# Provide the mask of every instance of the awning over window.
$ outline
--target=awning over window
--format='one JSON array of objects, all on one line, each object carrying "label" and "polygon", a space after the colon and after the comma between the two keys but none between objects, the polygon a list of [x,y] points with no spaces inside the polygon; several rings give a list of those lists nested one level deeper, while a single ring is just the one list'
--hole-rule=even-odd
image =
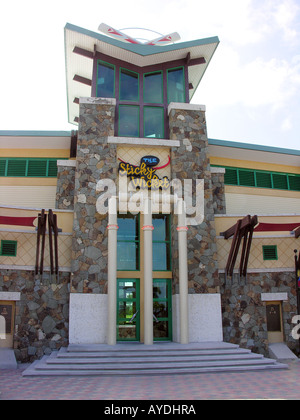
[{"label": "awning over window", "polygon": [[0,224],[7,225],[22,226],[26,226],[35,227],[34,222],[35,219],[37,219],[37,216],[31,217],[22,217],[4,216],[0,216]]},{"label": "awning over window", "polygon": [[259,224],[255,227],[254,231],[256,232],[260,232],[281,231],[286,231],[288,232],[295,231],[295,237],[297,238],[300,234],[300,222],[290,223],[263,223],[259,222]]}]

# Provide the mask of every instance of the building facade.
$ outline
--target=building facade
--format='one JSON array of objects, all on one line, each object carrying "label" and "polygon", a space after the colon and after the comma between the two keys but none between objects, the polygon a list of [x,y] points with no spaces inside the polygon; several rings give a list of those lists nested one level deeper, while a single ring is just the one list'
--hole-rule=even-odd
[{"label": "building facade", "polygon": [[79,125],[73,132],[0,132],[0,231],[1,239],[0,266],[0,314],[3,324],[0,346],[13,347],[18,361],[31,361],[70,343],[103,343],[173,341],[181,343],[209,341],[228,341],[267,355],[269,342],[285,342],[293,350],[299,344],[292,334],[293,318],[298,313],[294,250],[299,249],[300,223],[300,151],[208,139],[204,106],[189,103],[219,43],[218,37],[164,46],[131,45],[67,24],[65,30],[66,71],[69,121]]}]

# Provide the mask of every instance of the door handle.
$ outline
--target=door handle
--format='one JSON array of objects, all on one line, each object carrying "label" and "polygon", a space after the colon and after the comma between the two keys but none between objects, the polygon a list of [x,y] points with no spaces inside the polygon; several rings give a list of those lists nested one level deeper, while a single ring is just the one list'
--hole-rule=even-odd
[{"label": "door handle", "polygon": [[138,309],[136,312],[132,317],[129,322],[132,323],[139,311]]}]

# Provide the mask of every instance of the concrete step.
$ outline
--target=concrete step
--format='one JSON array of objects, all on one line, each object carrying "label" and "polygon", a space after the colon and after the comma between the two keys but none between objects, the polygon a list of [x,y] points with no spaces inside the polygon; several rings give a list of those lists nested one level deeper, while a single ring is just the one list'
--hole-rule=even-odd
[{"label": "concrete step", "polygon": [[299,358],[290,350],[286,344],[281,342],[282,343],[273,343],[269,344],[269,355],[273,358],[279,361],[299,361]]},{"label": "concrete step", "polygon": [[[237,349],[229,350],[221,350],[223,351],[214,350],[198,351],[194,350],[190,352],[186,351],[180,351],[158,352],[140,351],[130,352],[120,351],[112,353],[113,352],[71,352],[64,348],[63,348],[57,353],[56,357],[64,359],[72,358],[76,357],[77,359],[84,358],[96,359],[99,358],[103,359],[110,358],[115,358],[117,357],[125,359],[135,359],[141,357],[151,359],[159,357],[162,358],[167,359],[171,357],[190,358],[196,358],[208,356],[210,357],[215,356],[219,357],[222,356],[226,357],[237,356],[244,356],[246,357],[252,354],[250,350],[242,349],[239,352]],[[257,355],[255,356],[264,357],[261,355]]]},{"label": "concrete step", "polygon": [[14,350],[9,348],[0,348],[0,369],[17,369],[17,362],[15,357]]},{"label": "concrete step", "polygon": [[122,345],[110,346],[104,345],[70,346],[54,352],[49,356],[45,356],[39,361],[35,362],[23,372],[23,376],[54,375],[68,376],[73,375],[151,375],[180,374],[189,374],[206,372],[237,371],[264,369],[280,369],[287,368],[287,365],[240,348],[235,345],[227,345],[230,343],[193,343],[189,345],[179,345],[175,343],[167,343],[151,346],[137,345]]}]

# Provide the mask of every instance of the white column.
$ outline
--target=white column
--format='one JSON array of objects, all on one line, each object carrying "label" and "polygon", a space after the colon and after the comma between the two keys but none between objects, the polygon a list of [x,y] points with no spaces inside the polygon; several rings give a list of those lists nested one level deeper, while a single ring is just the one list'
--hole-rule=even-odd
[{"label": "white column", "polygon": [[144,198],[144,224],[143,228],[144,234],[144,344],[150,345],[153,344],[153,285],[152,272],[153,268],[152,257],[152,232],[153,228],[152,221],[151,200],[148,198]]},{"label": "white column", "polygon": [[179,262],[179,303],[180,309],[180,340],[181,344],[189,344],[189,334],[188,311],[188,275],[187,252],[187,232],[186,219],[185,204],[183,199],[179,199],[178,204],[178,225],[177,229],[178,233],[178,240]]},{"label": "white column", "polygon": [[117,244],[117,231],[118,227],[117,222],[117,204],[116,197],[111,197],[109,200],[108,227],[107,225],[108,233],[108,336],[107,340],[109,345],[116,345],[117,311]]}]

